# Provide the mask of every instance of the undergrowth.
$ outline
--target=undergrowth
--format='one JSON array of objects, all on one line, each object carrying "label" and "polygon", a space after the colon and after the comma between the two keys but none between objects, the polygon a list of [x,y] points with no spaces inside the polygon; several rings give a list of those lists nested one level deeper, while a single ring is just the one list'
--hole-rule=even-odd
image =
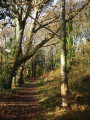
[{"label": "undergrowth", "polygon": [[60,86],[60,70],[58,69],[45,74],[40,77],[37,81],[38,90],[38,94],[40,95],[39,99],[40,105],[41,103],[40,109],[40,113],[39,111],[40,116],[39,116],[38,120],[89,120],[90,118],[89,114],[90,108],[90,74],[90,66],[87,67],[87,69],[84,65],[80,65],[76,66],[77,65],[73,66],[72,66],[69,73],[68,72],[69,88],[69,101],[68,101],[70,106],[69,107],[65,109],[61,107],[61,103]]}]

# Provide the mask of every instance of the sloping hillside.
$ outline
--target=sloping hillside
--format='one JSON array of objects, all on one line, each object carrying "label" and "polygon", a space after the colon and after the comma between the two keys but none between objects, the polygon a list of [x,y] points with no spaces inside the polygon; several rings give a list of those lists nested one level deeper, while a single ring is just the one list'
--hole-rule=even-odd
[{"label": "sloping hillside", "polygon": [[89,120],[90,118],[89,114],[90,108],[90,87],[90,66],[85,67],[87,66],[81,64],[77,64],[72,66],[69,73],[68,72],[69,89],[69,94],[68,98],[69,106],[67,109],[63,109],[60,105],[61,105],[60,88],[60,70],[59,68],[55,70],[48,73],[43,74],[37,81],[38,91],[40,95],[39,101],[41,105],[40,108],[40,118],[37,119],[44,120],[78,120]]}]

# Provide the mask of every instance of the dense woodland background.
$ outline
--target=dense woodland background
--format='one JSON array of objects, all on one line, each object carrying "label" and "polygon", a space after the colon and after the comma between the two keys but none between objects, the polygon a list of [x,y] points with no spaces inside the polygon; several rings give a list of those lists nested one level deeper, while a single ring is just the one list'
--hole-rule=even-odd
[{"label": "dense woodland background", "polygon": [[[61,7],[62,5],[60,0],[5,0],[1,0],[0,3],[0,96],[3,97],[3,95],[13,94],[13,90],[26,84],[29,84],[33,77],[34,79],[35,77],[38,88],[38,91],[41,96],[39,100],[42,104],[40,111],[43,111],[43,114],[46,120],[51,120],[55,117],[55,120],[59,120],[61,112],[66,113],[66,111],[58,108],[61,104],[61,98],[60,87],[62,83],[62,78],[60,72],[61,60],[62,36],[62,30],[61,25],[62,27],[61,16]],[[90,91],[89,87],[90,83],[90,0],[66,0],[65,5],[65,13],[66,35],[66,39],[65,43],[66,47],[66,72],[68,79],[68,105],[71,105],[72,109],[78,109],[82,111],[89,111],[90,95]],[[86,112],[86,116],[83,117],[83,114],[81,113],[82,118],[79,119],[79,113],[75,113],[76,115],[74,117],[74,113],[70,114],[72,120],[89,120],[88,112]],[[64,116],[60,120],[67,120],[68,115]],[[42,120],[44,119],[38,118],[38,120]]]}]

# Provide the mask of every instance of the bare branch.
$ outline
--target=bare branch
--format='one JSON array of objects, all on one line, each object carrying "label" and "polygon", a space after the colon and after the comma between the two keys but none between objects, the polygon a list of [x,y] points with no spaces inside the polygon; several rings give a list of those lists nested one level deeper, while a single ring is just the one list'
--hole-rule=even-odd
[{"label": "bare branch", "polygon": [[46,47],[54,45],[55,46],[57,44],[59,44],[59,40],[58,42],[50,44],[43,46],[41,47]]},{"label": "bare branch", "polygon": [[59,16],[57,17],[53,20],[45,24],[44,24],[36,29],[34,30],[34,34],[35,33],[42,28],[54,22],[57,22],[55,20],[59,18]]},{"label": "bare branch", "polygon": [[12,52],[8,49],[6,49],[2,46],[0,46],[0,50],[1,49],[8,53],[10,53]]},{"label": "bare branch", "polygon": [[76,10],[75,13],[71,14],[66,21],[67,23],[70,19],[71,20],[80,12],[90,3],[90,0],[88,0],[84,5]]},{"label": "bare branch", "polygon": [[[43,27],[51,32],[57,36],[60,37],[60,36],[50,29],[45,26],[43,26]],[[36,20],[36,24],[37,22],[41,28],[42,26],[42,24],[39,24],[41,23],[37,21],[39,20]],[[31,15],[27,15],[30,17],[35,20]],[[24,9],[23,11],[27,14],[27,13]],[[20,6],[20,8],[22,7],[17,4],[19,8]]]},{"label": "bare branch", "polygon": [[[22,59],[17,62],[17,68],[19,66],[24,62],[25,62],[33,56],[40,47],[41,47],[47,42],[53,38],[54,38],[55,34],[53,36],[49,36],[49,38],[46,38],[40,43],[35,47],[29,55],[25,55]],[[78,8],[80,9],[76,9],[78,10],[73,14],[72,15],[73,17],[70,16],[66,21],[67,23],[70,19],[71,21],[77,14],[89,4],[89,1],[87,2],[81,7],[82,9]],[[57,33],[60,29],[60,25],[54,32]]]},{"label": "bare branch", "polygon": [[[25,55],[22,59],[17,62],[17,66],[19,66],[24,62],[25,62],[33,56],[39,48],[40,48],[46,43],[53,38],[54,38],[55,34],[54,36],[49,36],[49,38],[46,38],[40,43],[31,51],[29,55]],[[59,30],[58,28],[56,31],[56,34]]]}]

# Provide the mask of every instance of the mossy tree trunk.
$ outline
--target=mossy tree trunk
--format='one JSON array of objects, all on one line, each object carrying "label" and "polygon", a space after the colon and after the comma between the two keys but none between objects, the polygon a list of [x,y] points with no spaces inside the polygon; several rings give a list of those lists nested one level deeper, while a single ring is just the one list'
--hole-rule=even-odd
[{"label": "mossy tree trunk", "polygon": [[21,7],[18,12],[18,18],[16,20],[17,24],[17,28],[16,32],[17,30],[16,37],[16,43],[14,52],[11,56],[10,60],[9,60],[7,65],[5,69],[6,69],[4,73],[6,77],[5,76],[6,81],[5,79],[6,83],[6,89],[11,89],[12,85],[12,80],[16,73],[17,67],[16,68],[17,64],[17,63],[20,58],[21,53],[22,49],[22,40],[25,27],[27,17],[26,19],[26,16],[24,20],[23,21],[22,11]]}]

